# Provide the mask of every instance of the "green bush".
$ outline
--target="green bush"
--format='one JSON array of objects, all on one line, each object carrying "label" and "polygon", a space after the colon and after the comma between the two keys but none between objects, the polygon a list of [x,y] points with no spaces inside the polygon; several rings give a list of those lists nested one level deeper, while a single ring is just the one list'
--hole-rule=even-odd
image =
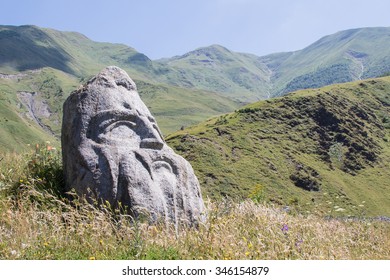
[{"label": "green bush", "polygon": [[65,194],[65,184],[63,172],[61,156],[59,151],[54,147],[50,145],[50,141],[43,144],[37,144],[28,161],[26,166],[24,167],[24,171],[21,175],[18,181],[13,184],[8,190],[7,193],[15,198],[25,194],[26,191],[33,189],[40,192],[47,192],[59,198],[63,198]]}]

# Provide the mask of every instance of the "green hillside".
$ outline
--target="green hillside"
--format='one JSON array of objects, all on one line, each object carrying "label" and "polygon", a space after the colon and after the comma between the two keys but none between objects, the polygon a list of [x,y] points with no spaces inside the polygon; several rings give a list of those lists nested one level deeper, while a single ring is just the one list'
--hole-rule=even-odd
[{"label": "green hillside", "polygon": [[191,162],[201,183],[205,196],[242,198],[249,197],[259,201],[266,201],[282,205],[287,205],[302,212],[308,211],[328,215],[390,215],[390,78],[386,77],[295,92],[284,97],[254,103],[229,114],[214,118],[195,126],[170,135],[167,140],[169,145]]},{"label": "green hillside", "polygon": [[30,71],[13,75],[3,75],[0,79],[0,152],[7,151],[21,151],[26,150],[27,145],[49,141],[55,143],[59,143],[58,139],[53,135],[58,135],[60,129],[62,106],[62,101],[64,98],[64,92],[74,89],[74,84],[77,80],[66,74],[60,71],[49,69],[44,69],[39,71]]},{"label": "green hillside", "polygon": [[48,67],[53,68],[80,78],[90,76],[101,70],[105,66],[113,64],[123,67],[128,67],[127,71],[135,78],[142,76],[141,72],[134,70],[141,65],[134,57],[144,56],[132,48],[121,44],[102,43],[92,41],[80,33],[74,32],[64,32],[46,28],[42,28],[35,26],[27,25],[25,26],[0,26],[0,71],[3,73],[17,73],[21,71],[38,69]]},{"label": "green hillside", "polygon": [[181,88],[167,84],[161,84],[150,78],[159,66],[153,69],[152,63],[146,56],[125,45],[93,42],[81,34],[73,32],[64,32],[32,26],[0,26],[0,105],[2,109],[0,113],[0,151],[7,151],[20,150],[27,145],[48,140],[53,141],[59,137],[62,118],[62,105],[68,94],[108,65],[117,65],[125,69],[138,85],[138,90],[156,118],[164,134],[174,132],[182,127],[194,124],[215,115],[232,111],[238,107],[238,103],[217,93],[204,90]]},{"label": "green hillside", "polygon": [[354,29],[343,31],[324,37],[302,50],[285,54],[280,64],[273,65],[268,63],[274,63],[275,57],[265,57],[270,61],[266,63],[278,75],[274,77],[274,94],[279,95],[299,89],[319,87],[331,84],[345,82],[367,78],[376,77],[390,71],[390,28],[379,27],[377,28],[366,28]]},{"label": "green hillside", "polygon": [[[62,119],[62,105],[69,94],[86,80],[51,68],[44,68],[37,71],[27,71],[12,75],[3,75],[0,79],[0,124],[0,151],[15,151],[20,150],[27,145],[47,141],[55,141],[59,139]],[[185,89],[167,85],[162,85],[135,79],[140,95],[155,116],[164,134],[168,134],[187,126],[192,125],[213,116],[232,111],[238,107],[237,103],[216,93],[199,90]]]},{"label": "green hillside", "polygon": [[279,96],[298,89],[319,87],[327,85],[380,76],[390,71],[390,27],[352,29],[325,36],[304,49],[292,52],[272,54],[260,57],[250,54],[234,52],[218,45],[200,48],[180,56],[153,61],[143,54],[126,45],[95,42],[76,32],[64,32],[33,26],[0,26],[0,73],[16,73],[20,71],[51,67],[81,78],[91,76],[107,65],[117,65],[125,69],[133,78],[188,88],[218,92],[231,99],[247,103],[274,96]]},{"label": "green hillside", "polygon": [[380,76],[390,71],[390,28],[386,27],[365,28],[346,30],[322,38],[304,49],[292,52],[272,54],[260,57],[254,55],[232,52],[223,47],[215,45],[195,50],[186,54],[160,61],[173,70],[164,73],[163,80],[176,85],[207,89],[220,92],[234,99],[246,102],[271,97],[283,95],[294,90],[319,87],[336,83],[342,83],[367,78]]},{"label": "green hillside", "polygon": [[215,93],[202,90],[194,90],[161,84],[154,84],[146,82],[140,80],[136,81],[138,90],[142,99],[147,105],[157,120],[159,125],[162,129],[164,134],[172,133],[180,129],[203,121],[210,116],[214,116],[233,111],[237,108],[240,104]]},{"label": "green hillside", "polygon": [[[69,93],[108,65],[117,65],[123,68],[136,82],[143,99],[156,117],[164,134],[168,134],[216,115],[233,111],[244,104],[279,95],[301,88],[312,88],[369,77],[382,75],[390,71],[390,28],[366,28],[343,31],[323,38],[303,50],[294,52],[274,54],[262,57],[234,52],[217,45],[198,49],[181,56],[155,61],[150,60],[147,56],[126,45],[95,42],[76,32],[65,32],[33,26],[0,26],[0,105],[5,109],[0,111],[2,143],[1,150],[13,150],[39,140],[50,139],[59,136],[61,124],[62,104]],[[7,117],[14,121],[6,121]]]},{"label": "green hillside", "polygon": [[201,48],[183,55],[160,61],[172,70],[164,74],[160,79],[169,83],[181,86],[197,88],[221,92],[232,99],[247,102],[251,102],[270,97],[271,88],[271,84],[270,80],[272,73],[264,63],[259,62],[257,57],[253,55],[233,52],[219,45],[213,45],[205,48]]}]

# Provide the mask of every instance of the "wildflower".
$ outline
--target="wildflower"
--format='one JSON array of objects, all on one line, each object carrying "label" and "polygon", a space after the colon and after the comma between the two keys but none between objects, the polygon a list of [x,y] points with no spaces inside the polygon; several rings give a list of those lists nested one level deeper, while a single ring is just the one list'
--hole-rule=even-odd
[{"label": "wildflower", "polygon": [[298,239],[295,243],[296,248],[297,247],[301,247],[300,246],[303,242],[303,240],[302,239]]},{"label": "wildflower", "polygon": [[21,179],[18,181],[21,183],[25,182]]},{"label": "wildflower", "polygon": [[250,252],[248,251],[244,253],[246,254],[244,255],[249,256],[250,254]]},{"label": "wildflower", "polygon": [[47,151],[51,151],[53,148],[53,147],[48,145],[47,147]]},{"label": "wildflower", "polygon": [[11,250],[10,254],[11,252],[11,255],[16,255],[17,253],[17,251],[15,250]]},{"label": "wildflower", "polygon": [[287,233],[289,229],[287,224],[284,224],[282,228],[281,227],[282,232],[286,234]]},{"label": "wildflower", "polygon": [[97,259],[93,256],[89,257],[89,260],[95,260]]}]

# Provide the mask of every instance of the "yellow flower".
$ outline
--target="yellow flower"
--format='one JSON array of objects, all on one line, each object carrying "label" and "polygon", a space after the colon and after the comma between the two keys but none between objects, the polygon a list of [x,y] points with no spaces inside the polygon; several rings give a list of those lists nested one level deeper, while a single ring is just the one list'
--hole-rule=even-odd
[{"label": "yellow flower", "polygon": [[90,259],[88,260],[96,260],[94,256],[92,256],[88,258]]},{"label": "yellow flower", "polygon": [[244,255],[249,256],[250,254],[250,252],[248,251],[244,253],[246,254]]}]

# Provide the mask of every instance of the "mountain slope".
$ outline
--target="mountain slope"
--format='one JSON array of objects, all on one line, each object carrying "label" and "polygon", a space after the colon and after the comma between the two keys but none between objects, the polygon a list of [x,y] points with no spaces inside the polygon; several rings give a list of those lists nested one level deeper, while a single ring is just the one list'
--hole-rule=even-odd
[{"label": "mountain slope", "polygon": [[[51,68],[45,68],[37,70],[21,72],[17,74],[0,74],[0,107],[5,108],[0,111],[0,127],[0,151],[11,150],[22,150],[28,144],[34,144],[48,140],[53,142],[60,134],[62,115],[62,104],[69,94],[85,81],[74,76]],[[140,80],[135,80],[140,94],[142,98],[156,118],[164,134],[170,133],[187,126],[192,125],[213,116],[232,111],[239,105],[229,99],[215,93],[199,90],[186,89]],[[12,122],[8,120],[12,118]]]},{"label": "mountain slope", "polygon": [[271,72],[265,64],[258,61],[257,57],[253,55],[233,52],[219,45],[213,45],[208,47],[198,49],[180,56],[162,60],[162,64],[172,69],[162,77],[163,81],[181,86],[191,87],[221,92],[232,99],[247,102],[266,98],[270,96],[270,82]]},{"label": "mountain slope", "polygon": [[275,86],[275,94],[282,94],[299,89],[325,86],[329,84],[346,82],[365,78],[376,77],[390,71],[390,28],[379,27],[377,28],[367,28],[353,29],[339,32],[322,38],[311,45],[299,51],[290,53],[281,64],[273,69],[279,75],[274,80]]},{"label": "mountain slope", "polygon": [[[53,135],[59,137],[62,118],[62,105],[67,96],[81,84],[97,73],[107,65],[118,65],[124,68],[136,82],[139,90],[145,101],[157,119],[162,130],[165,134],[206,119],[211,116],[232,111],[238,107],[237,103],[217,93],[203,90],[180,88],[167,84],[160,84],[149,77],[161,67],[154,68],[152,61],[144,55],[125,45],[93,42],[81,34],[73,32],[64,32],[32,26],[0,26],[0,103],[5,109],[0,111],[0,119],[5,119],[0,125],[1,144],[0,150],[13,150],[24,147],[28,144],[49,140],[53,141]],[[5,121],[12,115],[13,122]]]},{"label": "mountain slope", "polygon": [[371,215],[390,215],[390,77],[330,86],[319,89],[300,91],[283,97],[251,104],[233,113],[221,116],[171,135],[167,140],[169,145],[191,162],[203,187],[204,194],[213,197],[229,196],[237,198],[250,197],[296,208],[302,211],[316,212],[328,215],[359,215],[364,213]]},{"label": "mountain slope", "polygon": [[380,76],[390,71],[390,27],[379,27],[377,28],[365,28],[346,30],[324,37],[302,50],[284,53],[278,53],[260,57],[253,55],[233,52],[216,45],[198,49],[183,55],[159,61],[172,70],[165,72],[164,81],[181,86],[200,88],[221,92],[234,99],[246,102],[276,96],[280,96],[298,89],[321,87],[330,84],[339,83]]},{"label": "mountain slope", "polygon": [[273,54],[260,57],[254,55],[234,52],[217,45],[201,48],[180,56],[154,61],[130,47],[120,44],[116,44],[93,42],[83,35],[75,32],[64,32],[33,26],[0,26],[0,72],[7,73],[51,67],[79,77],[91,76],[107,65],[117,65],[125,69],[133,78],[170,84],[176,86],[218,92],[236,101],[251,102],[269,97],[282,95],[297,89],[319,87],[326,85],[380,76],[390,71],[390,27],[362,28],[342,31],[322,38],[304,49],[293,52]]},{"label": "mountain slope", "polygon": [[[379,75],[390,71],[390,28],[366,28],[343,31],[323,38],[301,51],[275,54],[259,57],[249,54],[236,53],[217,45],[198,49],[181,56],[155,61],[126,45],[94,42],[81,34],[73,32],[64,32],[33,26],[0,26],[0,98],[7,109],[17,114],[19,118],[17,122],[30,124],[22,130],[28,132],[28,139],[40,139],[44,136],[31,137],[37,133],[28,130],[31,124],[42,133],[42,130],[58,136],[61,121],[62,103],[70,92],[108,65],[117,65],[125,69],[136,82],[140,92],[158,121],[165,134],[206,119],[211,116],[232,111],[238,107],[240,102],[246,103],[273,96],[282,95],[291,90],[314,87]],[[43,110],[40,115],[34,116],[33,110]],[[3,123],[4,132],[10,130],[7,123]],[[0,117],[6,118],[4,109]]]},{"label": "mountain slope", "polygon": [[141,58],[147,57],[132,48],[121,44],[102,43],[92,41],[80,33],[74,32],[64,32],[46,28],[42,28],[35,26],[28,25],[24,26],[0,26],[0,71],[4,73],[13,73],[21,71],[38,69],[46,67],[50,67],[78,77],[90,76],[101,70],[105,66],[113,64],[128,68],[127,70],[136,78],[144,77],[142,71],[135,70],[138,69],[148,67],[148,57],[143,64]]}]

